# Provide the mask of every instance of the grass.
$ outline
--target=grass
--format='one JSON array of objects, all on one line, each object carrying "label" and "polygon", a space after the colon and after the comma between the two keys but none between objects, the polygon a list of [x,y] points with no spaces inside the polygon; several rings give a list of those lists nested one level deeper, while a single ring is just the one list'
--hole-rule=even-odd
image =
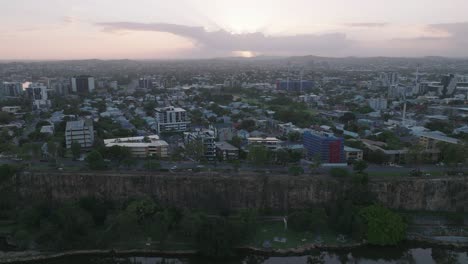
[{"label": "grass", "polygon": [[7,235],[12,234],[15,229],[16,225],[16,223],[12,221],[1,221],[0,224],[0,234],[3,235]]},{"label": "grass", "polygon": [[[336,241],[337,234],[331,231],[327,230],[323,231],[319,234],[312,232],[296,232],[289,229],[285,231],[283,222],[261,222],[259,226],[258,230],[255,235],[247,244],[250,246],[258,247],[262,247],[264,241],[270,241],[272,249],[279,249],[296,248],[308,244],[314,243],[318,235],[320,235],[324,244],[331,245],[341,244]],[[273,241],[275,237],[282,238],[286,238],[286,242],[277,242]]]},{"label": "grass", "polygon": [[169,237],[166,240],[163,244],[156,240],[150,240],[150,244],[147,246],[148,238],[141,238],[137,238],[131,241],[122,241],[116,242],[111,244],[112,248],[121,249],[121,250],[136,249],[159,250],[172,250],[176,251],[181,250],[193,250],[197,248],[192,243],[183,241],[183,240],[176,239]]}]

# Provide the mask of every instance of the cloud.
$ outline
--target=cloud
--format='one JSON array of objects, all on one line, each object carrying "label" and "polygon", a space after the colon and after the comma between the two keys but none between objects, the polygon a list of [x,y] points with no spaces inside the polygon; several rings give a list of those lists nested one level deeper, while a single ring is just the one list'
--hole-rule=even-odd
[{"label": "cloud", "polygon": [[370,28],[375,28],[384,27],[388,25],[388,23],[346,23],[345,26],[349,27],[353,27]]},{"label": "cloud", "polygon": [[466,48],[468,45],[468,22],[461,22],[459,23],[429,24],[424,26],[419,36],[408,38],[395,38],[390,41],[390,45],[392,45],[396,48],[400,48],[403,51],[413,51],[413,54],[418,55],[432,55],[455,56],[455,57],[468,55],[468,51]]},{"label": "cloud", "polygon": [[307,34],[287,36],[270,36],[260,32],[236,34],[224,30],[208,31],[202,27],[198,27],[181,25],[164,23],[147,23],[125,22],[107,22],[105,23],[96,23],[95,25],[102,28],[106,32],[115,33],[119,33],[127,31],[143,31],[162,32],[174,34],[192,40],[200,51],[207,52],[220,52],[231,53],[235,51],[251,51],[260,54],[286,54],[290,55],[299,54],[313,54],[338,55],[342,54],[352,43],[344,33],[312,34]]},{"label": "cloud", "polygon": [[62,22],[65,24],[74,24],[80,21],[80,19],[76,17],[72,16],[65,16],[63,17],[62,18]]}]

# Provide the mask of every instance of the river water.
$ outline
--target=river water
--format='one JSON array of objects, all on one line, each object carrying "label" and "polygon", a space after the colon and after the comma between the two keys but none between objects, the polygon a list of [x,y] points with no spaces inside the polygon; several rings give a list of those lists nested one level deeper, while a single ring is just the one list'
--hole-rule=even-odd
[{"label": "river water", "polygon": [[407,264],[437,264],[442,263],[453,264],[457,263],[462,264],[468,263],[468,255],[467,250],[457,250],[434,247],[428,247],[403,245],[398,247],[366,247],[350,250],[320,251],[312,252],[308,255],[300,256],[272,257],[253,255],[244,256],[232,259],[220,260],[212,260],[199,257],[187,258],[168,258],[143,256],[125,257],[72,257],[46,261],[41,263],[54,264],[216,264],[220,263],[235,264],[319,264],[361,263],[366,264],[374,263],[385,264],[390,263]]}]

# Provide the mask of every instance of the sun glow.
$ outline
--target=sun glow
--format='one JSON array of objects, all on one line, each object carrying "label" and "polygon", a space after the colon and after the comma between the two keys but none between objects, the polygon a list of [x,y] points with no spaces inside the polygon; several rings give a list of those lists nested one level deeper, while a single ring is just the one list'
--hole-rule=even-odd
[{"label": "sun glow", "polygon": [[250,51],[235,51],[234,50],[233,55],[238,57],[249,58],[254,57],[257,55],[254,52]]}]

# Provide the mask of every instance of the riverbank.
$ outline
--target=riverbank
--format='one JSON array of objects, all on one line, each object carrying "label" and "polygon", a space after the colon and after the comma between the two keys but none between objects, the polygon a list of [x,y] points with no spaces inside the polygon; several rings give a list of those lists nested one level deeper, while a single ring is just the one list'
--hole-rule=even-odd
[{"label": "riverbank", "polygon": [[[142,249],[120,250],[109,249],[105,250],[79,250],[59,252],[24,251],[18,252],[0,252],[0,263],[32,263],[43,262],[51,260],[74,257],[129,257],[133,256],[148,257],[184,258],[200,256],[196,250],[154,250]],[[350,243],[343,245],[329,245],[307,244],[297,248],[281,249],[268,249],[253,247],[240,247],[235,249],[236,253],[240,255],[256,255],[270,257],[301,256],[307,255],[314,251],[341,251],[369,247],[368,243]],[[423,248],[436,247],[446,249],[468,249],[468,243],[455,243],[414,236],[403,243],[414,244]]]}]

